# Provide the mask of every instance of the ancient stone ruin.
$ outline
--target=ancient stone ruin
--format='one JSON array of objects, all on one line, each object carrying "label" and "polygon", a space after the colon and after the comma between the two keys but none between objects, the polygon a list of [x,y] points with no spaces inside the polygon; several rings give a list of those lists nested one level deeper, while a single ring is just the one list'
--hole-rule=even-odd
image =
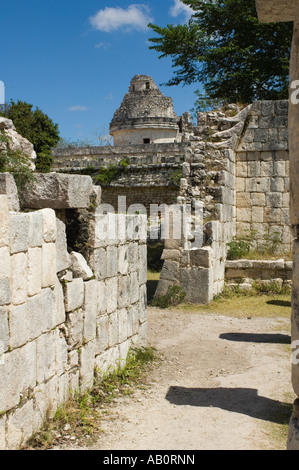
[{"label": "ancient stone ruin", "polygon": [[[146,291],[146,222],[143,216],[127,216],[107,214],[96,211],[101,201],[101,189],[94,186],[90,176],[60,174],[54,173],[47,175],[35,174],[35,179],[19,201],[16,185],[11,174],[3,172],[0,176],[0,399],[1,406],[0,427],[0,449],[16,449],[28,438],[41,427],[48,412],[56,409],[78,390],[83,391],[92,386],[95,374],[100,378],[111,369],[124,366],[129,348],[145,346],[147,340]],[[25,140],[14,133],[15,140],[22,146]],[[11,123],[2,120],[2,129],[10,129]],[[115,228],[115,232],[107,231],[107,223]]]},{"label": "ancient stone ruin", "polygon": [[[114,140],[114,146],[53,149],[54,165],[51,174],[34,174],[34,181],[18,193],[12,174],[0,173],[0,373],[6,379],[0,382],[0,449],[15,449],[40,427],[49,409],[54,410],[78,389],[83,391],[91,387],[95,376],[100,377],[110,369],[124,364],[130,347],[147,345],[147,247],[153,240],[162,243],[162,269],[155,297],[165,295],[173,285],[181,289],[187,302],[207,304],[229,284],[247,289],[256,281],[290,284],[294,270],[293,287],[293,330],[296,338],[296,242],[295,247],[295,267],[288,257],[293,245],[293,226],[297,227],[296,210],[290,219],[290,193],[295,199],[295,190],[290,191],[290,150],[288,130],[290,107],[288,101],[259,101],[243,107],[229,105],[218,111],[198,113],[195,124],[188,112],[177,117],[171,99],[164,97],[151,77],[137,74],[130,83],[129,90],[112,119],[110,130]],[[228,244],[252,233],[256,245],[262,244],[266,237],[280,242],[273,244],[273,260],[227,260]],[[0,129],[18,146],[34,160],[34,149],[16,134],[12,122],[2,119]],[[297,414],[292,418],[291,447],[297,447]],[[296,392],[297,367],[293,374]]]},{"label": "ancient stone ruin", "polygon": [[179,137],[179,131],[177,123],[178,119],[174,111],[173,106],[172,99],[164,96],[159,89],[151,77],[144,75],[136,75],[132,80],[128,92],[125,96],[121,105],[114,115],[110,125],[110,132],[113,137],[114,145],[131,145],[175,142]]},{"label": "ancient stone ruin", "polygon": [[[299,73],[299,21],[298,2],[295,0],[286,0],[282,2],[275,0],[256,0],[257,9],[260,21],[269,22],[292,21],[294,24],[294,29],[291,56],[290,65],[290,94],[288,119],[289,141],[290,179],[290,224],[292,228],[294,238],[293,249],[293,262],[294,260],[293,273],[292,306],[291,333],[292,347],[297,348],[297,344],[299,328],[298,315],[298,298],[299,294],[298,281],[298,249],[299,201],[298,179],[299,171],[298,167],[299,163],[298,131],[299,129],[299,110],[298,103],[292,99],[292,90],[298,85]],[[294,403],[294,408],[289,427],[288,450],[299,450],[299,429],[298,425],[299,411],[299,399],[297,398]],[[292,383],[294,391],[297,397],[299,396],[299,374],[298,361],[292,361]]]},{"label": "ancient stone ruin", "polygon": [[[176,130],[171,140],[163,142],[166,118],[151,116],[154,111],[158,114],[155,100],[153,106],[151,90],[162,101],[162,96],[151,78],[141,75],[133,78],[129,91],[111,123],[111,133],[115,138],[116,116],[122,137],[114,146],[59,149],[54,150],[54,170],[75,173],[87,173],[92,176],[95,183],[101,181],[102,202],[110,206],[112,211],[143,210],[149,219],[148,242],[163,231],[163,204],[177,214],[176,234],[171,230],[175,227],[168,220],[168,225],[171,229],[166,237],[161,236],[164,246],[162,257],[163,265],[156,296],[163,296],[172,285],[179,286],[186,295],[185,300],[196,303],[207,303],[222,291],[226,281],[231,284],[238,283],[241,288],[248,288],[256,279],[275,280],[280,283],[289,283],[292,275],[292,263],[288,258],[292,245],[292,236],[289,218],[289,163],[288,140],[288,101],[260,101],[241,108],[232,104],[221,110],[197,114],[197,122],[193,123],[190,114],[186,113],[176,119]],[[278,240],[275,261],[227,261],[227,246],[235,237],[241,238],[249,234],[254,234],[255,244],[261,244],[266,237]],[[142,144],[142,140],[147,134],[150,123],[156,126],[155,137],[152,144]],[[110,168],[115,170],[110,180],[99,180]],[[154,212],[158,205],[162,214],[158,229]],[[189,229],[183,226],[183,220],[189,214]],[[173,106],[167,108],[174,124]],[[147,106],[151,117],[148,121],[144,116]],[[130,116],[128,102],[132,108]],[[146,82],[150,87],[147,91]]]}]

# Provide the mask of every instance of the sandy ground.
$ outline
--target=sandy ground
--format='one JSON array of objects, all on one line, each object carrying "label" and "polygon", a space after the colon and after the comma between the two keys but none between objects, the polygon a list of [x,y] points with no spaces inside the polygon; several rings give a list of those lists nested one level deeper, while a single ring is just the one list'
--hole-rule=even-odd
[{"label": "sandy ground", "polygon": [[[139,390],[132,396],[118,399],[101,425],[103,431],[91,449],[98,450],[277,450],[268,429],[282,402],[292,403],[294,398],[291,382],[290,357],[287,346],[289,342],[289,321],[283,318],[257,318],[241,319],[209,314],[185,313],[149,308],[148,332],[149,344],[155,347],[162,355],[163,361],[148,377],[150,386],[144,390]],[[279,449],[285,449],[284,443]]]}]

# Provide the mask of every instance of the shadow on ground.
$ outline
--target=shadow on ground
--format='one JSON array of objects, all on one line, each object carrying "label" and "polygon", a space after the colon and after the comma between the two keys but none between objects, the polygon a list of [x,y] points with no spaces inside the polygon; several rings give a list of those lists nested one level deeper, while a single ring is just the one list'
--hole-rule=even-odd
[{"label": "shadow on ground", "polygon": [[166,394],[166,398],[170,403],[181,406],[208,407],[219,408],[230,412],[241,413],[259,419],[284,424],[288,424],[292,411],[292,405],[264,397],[258,395],[257,389],[243,388],[225,388],[221,387],[215,388],[189,388],[178,386],[171,386]]},{"label": "shadow on ground", "polygon": [[266,302],[267,304],[272,305],[280,306],[285,307],[289,307],[287,308],[291,307],[291,303],[292,302],[278,299],[276,300],[270,300]]},{"label": "shadow on ground", "polygon": [[268,334],[264,333],[260,334],[252,333],[224,333],[219,336],[221,340],[222,339],[231,341],[248,342],[262,343],[285,344],[291,344],[291,338],[289,335],[281,334]]}]

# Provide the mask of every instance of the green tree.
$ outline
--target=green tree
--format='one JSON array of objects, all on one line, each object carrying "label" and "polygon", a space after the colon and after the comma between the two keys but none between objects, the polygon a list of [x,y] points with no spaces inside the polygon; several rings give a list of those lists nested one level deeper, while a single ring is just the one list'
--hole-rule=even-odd
[{"label": "green tree", "polygon": [[287,99],[288,93],[290,48],[292,33],[292,23],[261,23],[258,19],[254,0],[182,0],[183,3],[191,7],[195,12],[187,24],[162,27],[152,24],[148,25],[158,36],[149,39],[154,44],[148,47],[160,53],[160,58],[167,57],[171,59],[174,72],[173,76],[165,85],[172,85],[198,83],[202,86],[204,93],[196,92],[199,96],[197,103],[198,107],[205,101],[224,103],[240,103],[247,104],[255,100],[278,99]]},{"label": "green tree", "polygon": [[59,134],[58,125],[53,123],[51,119],[38,108],[34,110],[32,105],[22,101],[14,102],[12,99],[10,103],[0,107],[0,115],[8,118],[12,120],[18,133],[31,142],[34,146],[37,156],[36,162],[35,162],[37,171],[42,172],[49,172],[54,159],[51,154],[51,148],[55,147],[59,139]]}]

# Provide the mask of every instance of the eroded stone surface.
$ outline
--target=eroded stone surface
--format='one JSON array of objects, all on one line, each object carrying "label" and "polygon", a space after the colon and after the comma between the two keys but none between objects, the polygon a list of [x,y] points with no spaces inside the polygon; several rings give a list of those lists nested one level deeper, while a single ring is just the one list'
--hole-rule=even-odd
[{"label": "eroded stone surface", "polygon": [[265,22],[285,22],[294,20],[298,11],[298,4],[297,0],[256,0],[256,5],[258,14],[260,21]]},{"label": "eroded stone surface", "polygon": [[22,193],[22,201],[23,207],[34,209],[48,208],[57,209],[65,209],[88,208],[91,203],[90,197],[93,195],[93,187],[92,180],[89,176],[75,175],[69,175],[54,173],[49,174],[34,174],[35,179]]}]

